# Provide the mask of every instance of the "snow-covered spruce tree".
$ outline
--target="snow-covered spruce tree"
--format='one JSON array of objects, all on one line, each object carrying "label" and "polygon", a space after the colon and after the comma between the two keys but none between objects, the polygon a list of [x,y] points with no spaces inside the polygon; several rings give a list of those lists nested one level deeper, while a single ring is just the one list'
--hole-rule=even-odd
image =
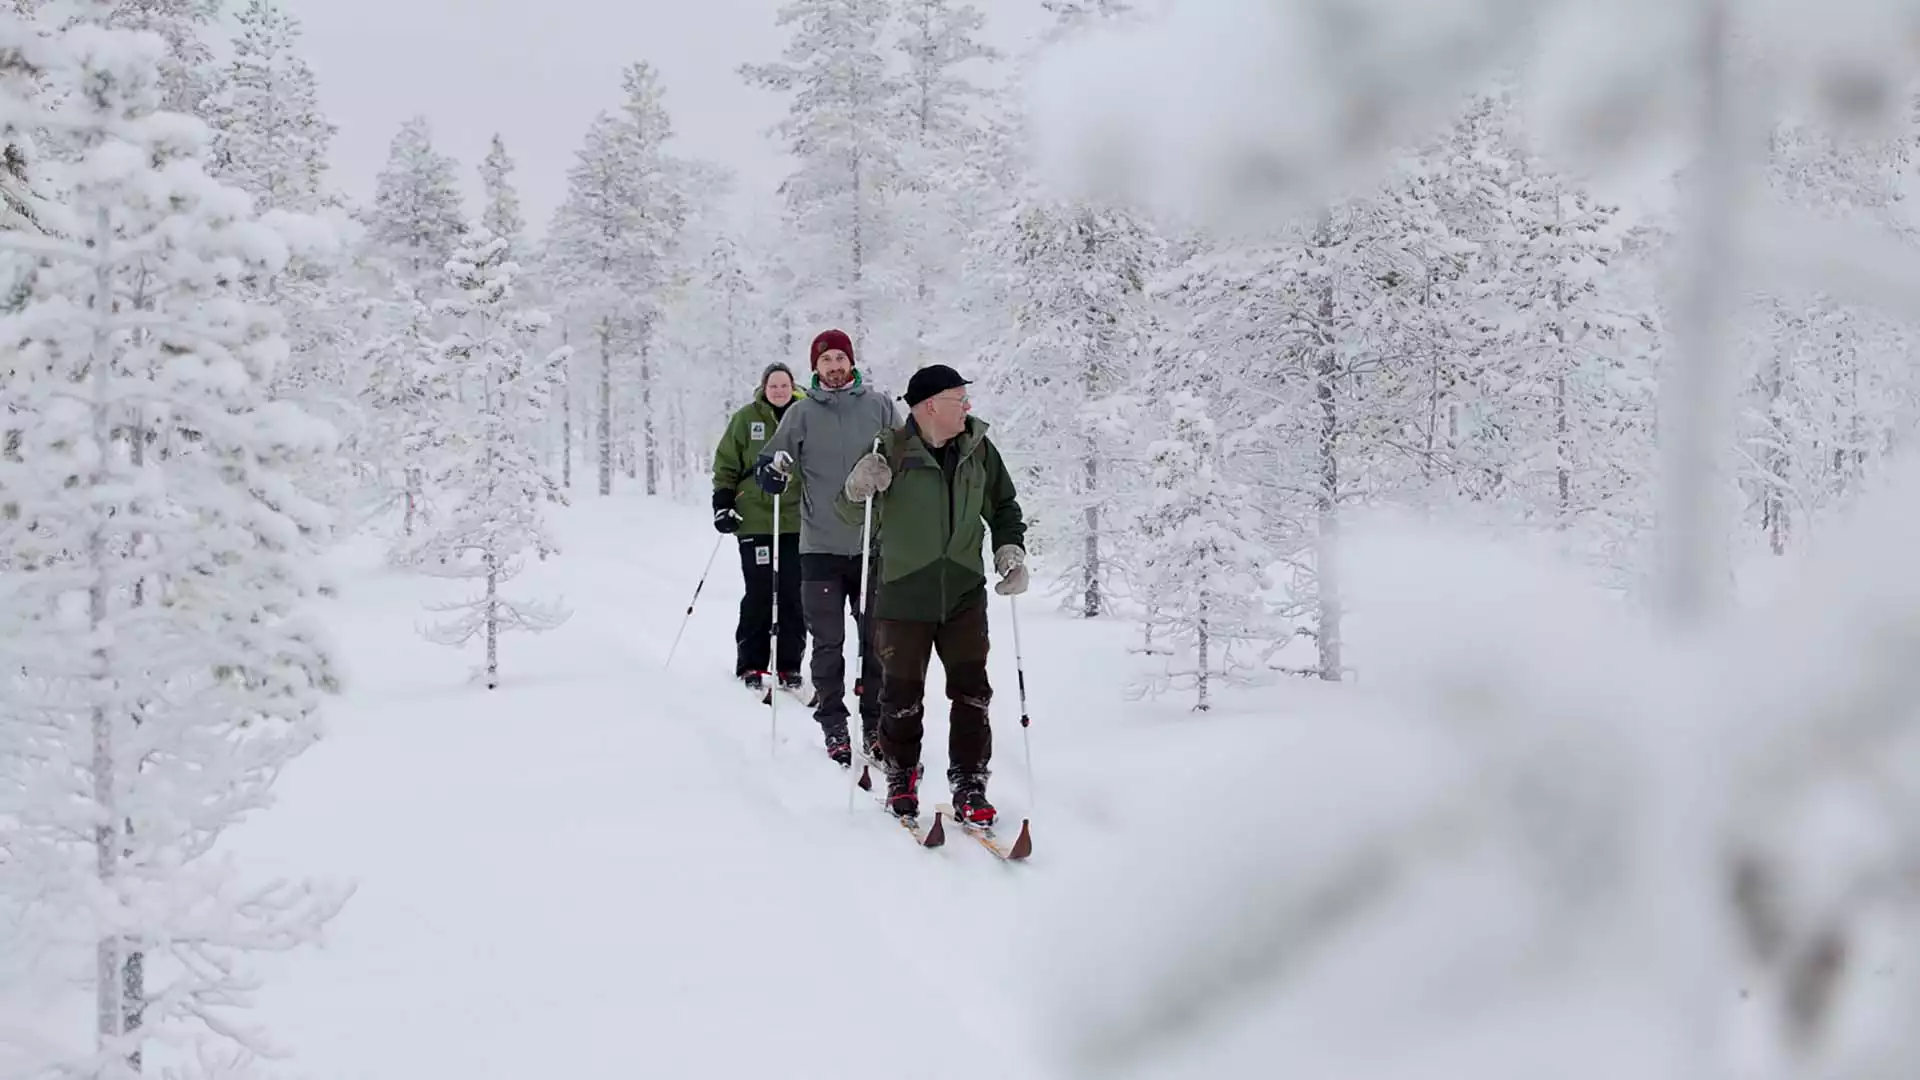
[{"label": "snow-covered spruce tree", "polygon": [[485,591],[471,599],[433,608],[455,617],[428,630],[425,636],[437,643],[459,648],[477,636],[485,638],[485,661],[476,674],[490,690],[499,685],[498,637],[514,629],[540,633],[560,625],[568,614],[554,602],[508,599],[499,587],[516,577],[529,550],[542,560],[557,550],[544,525],[544,505],[559,498],[539,454],[540,432],[546,420],[551,382],[547,361],[528,358],[526,343],[547,321],[545,314],[518,306],[512,285],[519,267],[507,259],[507,242],[479,228],[471,233],[473,244],[457,250],[448,267],[455,293],[439,302],[440,311],[459,321],[460,329],[444,345],[446,362],[477,375],[480,397],[441,416],[449,431],[439,484],[457,500],[423,538],[411,562],[433,576],[482,580]]},{"label": "snow-covered spruce tree", "polygon": [[364,211],[369,238],[410,282],[441,284],[446,264],[467,230],[462,194],[457,179],[458,162],[434,149],[430,122],[422,115],[407,120],[391,142],[388,163],[379,174],[373,204]]},{"label": "snow-covered spruce tree", "polygon": [[1210,709],[1210,692],[1216,684],[1246,681],[1232,651],[1236,645],[1262,648],[1275,636],[1263,593],[1272,586],[1266,569],[1271,556],[1259,539],[1261,523],[1246,486],[1225,476],[1220,446],[1204,400],[1190,391],[1173,393],[1156,416],[1164,433],[1147,446],[1152,500],[1141,519],[1144,549],[1136,564],[1137,593],[1152,640],[1171,652],[1164,668],[1147,682],[1150,693],[1190,685],[1195,691],[1197,712]]},{"label": "snow-covered spruce tree", "polygon": [[846,322],[857,347],[872,357],[898,351],[867,341],[894,289],[876,278],[876,270],[891,242],[886,202],[898,182],[900,121],[896,108],[900,87],[890,72],[881,40],[890,20],[890,0],[790,0],[778,11],[777,24],[795,28],[779,63],[741,66],[740,72],[750,85],[791,95],[787,116],[774,128],[797,164],[781,186],[795,244],[796,297],[804,317],[817,321]]},{"label": "snow-covered spruce tree", "polygon": [[[277,317],[242,290],[245,276],[276,271],[288,255],[284,241],[251,219],[247,196],[206,176],[204,124],[159,110],[163,40],[78,19],[49,35],[8,13],[0,16],[0,49],[10,69],[33,68],[64,93],[53,110],[10,95],[0,101],[0,121],[9,131],[44,130],[71,150],[49,234],[0,233],[0,249],[41,264],[30,290],[0,314],[17,438],[0,457],[0,546],[12,564],[0,581],[0,646],[8,672],[0,712],[0,820],[7,823],[0,892],[28,922],[8,952],[34,956],[20,971],[48,974],[86,969],[95,1001],[90,1035],[42,1031],[22,1074],[127,1078],[139,1073],[150,1045],[165,1070],[235,1076],[269,1045],[241,1016],[254,985],[245,955],[311,943],[346,895],[297,881],[250,887],[212,850],[225,830],[270,802],[274,778],[317,737],[316,708],[335,682],[329,658],[304,613],[326,516],[292,482],[295,463],[326,447],[326,428],[266,394],[273,368],[287,353]],[[39,1000],[57,1001],[70,986],[48,984]]]}]

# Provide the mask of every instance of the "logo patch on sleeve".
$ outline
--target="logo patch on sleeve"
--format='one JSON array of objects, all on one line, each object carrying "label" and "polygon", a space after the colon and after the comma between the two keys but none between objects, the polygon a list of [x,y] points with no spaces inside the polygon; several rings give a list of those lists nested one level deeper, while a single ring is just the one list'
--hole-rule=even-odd
[{"label": "logo patch on sleeve", "polygon": [[750,439],[755,440],[762,440],[767,437],[766,424],[762,421],[752,421],[750,425]]}]

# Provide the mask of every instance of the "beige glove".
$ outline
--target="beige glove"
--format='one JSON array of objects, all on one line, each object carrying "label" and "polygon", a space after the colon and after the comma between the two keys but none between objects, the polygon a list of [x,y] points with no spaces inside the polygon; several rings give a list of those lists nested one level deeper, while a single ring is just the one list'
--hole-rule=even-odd
[{"label": "beige glove", "polygon": [[891,471],[885,458],[876,453],[869,453],[860,459],[851,471],[843,486],[843,491],[849,502],[862,503],[873,495],[887,490],[891,481]]},{"label": "beige glove", "polygon": [[995,591],[1001,595],[1011,596],[1025,593],[1029,584],[1029,575],[1025,562],[1025,553],[1022,547],[1014,545],[1002,545],[994,554],[995,571],[1001,575],[1001,580],[995,585]]}]

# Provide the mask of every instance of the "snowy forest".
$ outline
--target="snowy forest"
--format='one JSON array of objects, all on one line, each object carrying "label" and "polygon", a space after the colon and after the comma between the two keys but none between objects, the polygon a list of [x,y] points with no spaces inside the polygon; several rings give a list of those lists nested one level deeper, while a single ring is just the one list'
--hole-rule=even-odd
[{"label": "snowy forest", "polygon": [[[274,0],[12,0],[0,17],[0,817],[0,1077],[250,1076],[277,1044],[251,1021],[257,957],[306,947],[356,902],[353,887],[293,876],[259,885],[226,841],[327,736],[330,701],[348,689],[320,611],[340,594],[328,553],[371,542],[389,579],[450,583],[393,621],[472,666],[477,689],[510,691],[520,642],[565,632],[576,612],[537,570],[572,558],[558,515],[618,497],[704,508],[716,442],[771,360],[801,367],[818,330],[844,328],[865,376],[895,395],[922,364],[957,366],[1017,481],[1036,578],[1028,609],[1119,630],[1073,646],[1123,700],[1161,705],[1172,734],[1305,691],[1343,726],[1327,745],[1258,734],[1233,784],[1292,793],[1249,812],[1275,857],[1219,848],[1140,890],[1062,879],[1036,938],[1080,961],[1033,974],[1059,1070],[1095,1077],[1178,1060],[1206,1075],[1892,1078],[1912,1074],[1917,987],[1881,957],[1920,942],[1912,652],[1920,643],[1911,490],[1898,486],[1920,430],[1920,136],[1912,48],[1920,7],[1897,0],[1797,3],[1548,4],[1327,2],[1355,21],[1334,44],[1304,5],[1195,3],[1167,29],[1124,0],[1042,0],[1051,29],[1017,55],[991,48],[968,0],[787,0],[773,8],[787,47],[732,73],[786,108],[774,138],[791,164],[777,190],[743,192],[729,169],[680,150],[673,98],[638,54],[589,117],[551,220],[527,220],[514,148],[497,135],[482,161],[450,157],[426,114],[400,125],[369,200],[348,199],[298,18]],[[1356,994],[1419,970],[1377,1005],[1407,1038],[1369,1053]],[[672,634],[705,547],[669,566],[656,619]],[[1203,781],[1163,778],[1195,828],[1223,804]],[[1700,639],[1680,634],[1727,607],[1750,614]],[[83,1012],[48,1007],[49,980],[88,998]],[[1093,888],[1118,898],[1103,919],[1075,920]],[[1129,977],[1106,982],[1098,958],[1126,949]],[[1199,56],[1218,65],[1149,101]]]}]

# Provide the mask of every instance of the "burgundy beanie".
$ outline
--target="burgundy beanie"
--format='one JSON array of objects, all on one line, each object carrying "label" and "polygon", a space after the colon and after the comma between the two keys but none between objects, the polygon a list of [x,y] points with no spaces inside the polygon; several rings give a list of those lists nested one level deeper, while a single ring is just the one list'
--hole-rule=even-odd
[{"label": "burgundy beanie", "polygon": [[818,359],[823,352],[832,349],[837,349],[845,353],[851,362],[854,358],[853,345],[847,334],[838,329],[829,329],[822,332],[813,340],[810,350],[810,367],[816,371]]}]

